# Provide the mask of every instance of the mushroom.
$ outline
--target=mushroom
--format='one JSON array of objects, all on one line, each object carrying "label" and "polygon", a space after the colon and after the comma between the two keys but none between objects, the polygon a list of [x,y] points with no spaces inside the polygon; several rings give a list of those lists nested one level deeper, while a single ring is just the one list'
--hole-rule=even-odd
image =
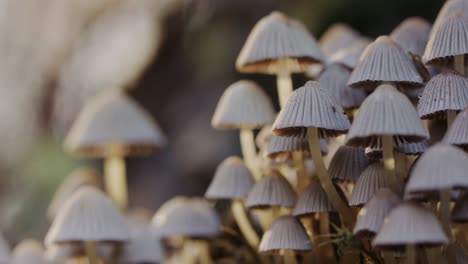
[{"label": "mushroom", "polygon": [[44,248],[40,242],[36,240],[31,239],[27,239],[20,242],[13,250],[11,260],[7,263],[12,264],[48,264],[51,263],[45,259],[44,252]]},{"label": "mushroom", "polygon": [[303,73],[311,64],[323,62],[324,56],[320,50],[316,41],[303,24],[297,20],[289,18],[281,12],[275,11],[258,21],[249,35],[236,61],[236,68],[239,72],[248,73],[253,73],[272,74],[277,76],[277,84],[280,106],[283,107],[293,90],[293,86],[291,78],[291,73]]},{"label": "mushroom", "polygon": [[391,32],[390,37],[406,52],[417,56],[422,57],[426,47],[429,37],[431,29],[431,25],[428,21],[423,18],[419,17],[409,17],[405,19]]},{"label": "mushroom", "polygon": [[352,226],[354,216],[351,210],[338,194],[328,174],[320,152],[319,137],[336,136],[347,132],[350,125],[349,121],[341,106],[337,105],[330,94],[317,82],[313,81],[308,81],[304,86],[294,91],[286,104],[281,110],[273,126],[273,133],[282,136],[290,136],[307,135],[310,146],[311,155],[314,162],[316,171],[321,184],[334,207],[340,214],[347,226]]},{"label": "mushroom", "polygon": [[123,217],[107,196],[95,187],[85,186],[77,190],[71,195],[60,209],[51,226],[45,238],[46,245],[54,244],[58,245],[77,242],[84,245],[85,252],[91,264],[98,263],[99,259],[98,248],[98,242],[111,242],[117,244],[127,241],[130,237],[128,227]]},{"label": "mushroom", "polygon": [[166,143],[166,139],[157,125],[152,119],[150,115],[133,100],[121,91],[105,91],[94,98],[85,105],[69,132],[64,143],[66,150],[74,154],[87,157],[95,157],[104,158],[104,166],[105,188],[115,203],[122,209],[126,209],[128,201],[126,173],[124,157],[132,155],[136,156],[141,155],[149,154],[153,149],[163,147]]},{"label": "mushroom", "polygon": [[361,174],[357,180],[349,200],[349,206],[362,206],[368,202],[374,195],[378,190],[382,188],[386,188],[390,186],[390,181],[391,181],[386,173],[384,166],[381,162],[375,162],[367,167]]},{"label": "mushroom", "polygon": [[223,94],[218,103],[211,122],[212,126],[217,129],[240,129],[240,139],[241,147],[245,163],[252,172],[257,181],[261,175],[256,167],[256,157],[257,153],[255,145],[253,130],[258,129],[273,123],[275,114],[272,104],[266,93],[254,81],[241,80],[230,85]]},{"label": "mushroom", "polygon": [[340,146],[335,153],[333,157],[330,162],[329,169],[330,178],[334,181],[355,182],[361,174],[369,164],[368,158],[366,157],[364,149],[359,147],[358,148],[346,146]]},{"label": "mushroom", "polygon": [[458,115],[446,133],[443,139],[443,142],[454,145],[460,147],[466,151],[468,151],[468,107]]},{"label": "mushroom", "polygon": [[319,45],[321,49],[327,56],[331,56],[340,50],[349,47],[349,44],[359,40],[361,37],[360,33],[356,31],[350,26],[344,23],[335,23],[330,26],[327,29],[322,35],[319,41]]},{"label": "mushroom", "polygon": [[339,50],[334,53],[329,59],[328,64],[337,64],[343,66],[349,70],[353,70],[358,63],[361,56],[365,49],[371,42],[370,38],[364,37],[360,37],[347,47]]},{"label": "mushroom", "polygon": [[241,232],[249,244],[253,249],[257,248],[260,240],[255,230],[251,224],[244,206],[243,201],[247,196],[254,184],[254,180],[251,173],[240,158],[236,156],[232,156],[225,159],[217,168],[214,176],[204,196],[209,199],[227,199],[231,200],[231,210],[234,217]]}]

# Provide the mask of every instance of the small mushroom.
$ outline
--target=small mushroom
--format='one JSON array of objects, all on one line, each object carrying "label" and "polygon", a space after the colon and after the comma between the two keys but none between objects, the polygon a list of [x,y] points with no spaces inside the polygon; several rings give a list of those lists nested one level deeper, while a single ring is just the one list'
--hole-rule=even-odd
[{"label": "small mushroom", "polygon": [[386,173],[384,166],[381,162],[377,162],[368,166],[362,173],[357,180],[349,200],[349,206],[362,206],[368,202],[374,195],[377,191],[383,188],[386,188],[390,186],[390,180]]},{"label": "small mushroom", "polygon": [[361,174],[369,164],[369,161],[365,154],[364,149],[359,147],[340,146],[335,153],[333,157],[330,162],[329,169],[329,173],[332,180],[337,181],[352,181],[352,182],[356,181]]},{"label": "small mushroom", "polygon": [[466,109],[459,114],[458,114],[452,125],[448,130],[443,138],[443,142],[454,145],[460,147],[466,151],[468,151],[468,108],[464,108]]}]

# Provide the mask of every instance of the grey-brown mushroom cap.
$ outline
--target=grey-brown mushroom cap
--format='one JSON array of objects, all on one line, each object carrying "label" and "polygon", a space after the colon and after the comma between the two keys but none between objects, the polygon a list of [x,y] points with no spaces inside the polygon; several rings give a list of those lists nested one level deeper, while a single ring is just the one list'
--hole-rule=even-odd
[{"label": "grey-brown mushroom cap", "polygon": [[450,17],[440,24],[439,28],[434,28],[434,32],[431,36],[429,40],[422,60],[427,64],[442,64],[451,63],[454,56],[468,54],[468,18],[461,14],[457,14]]},{"label": "grey-brown mushroom cap", "polygon": [[419,142],[414,143],[410,143],[406,142],[399,145],[395,147],[395,151],[408,155],[419,155],[425,152],[430,146],[430,141],[428,140],[424,140]]},{"label": "grey-brown mushroom cap", "polygon": [[129,239],[129,231],[124,219],[117,208],[113,204],[111,200],[103,193],[94,187],[88,186],[83,186],[72,194],[67,200],[61,208],[53,222],[45,238],[46,243],[59,243],[79,241],[106,241],[123,242]]},{"label": "grey-brown mushroom cap", "polygon": [[188,198],[179,196],[171,199],[162,205],[155,214],[152,220],[152,225],[154,229],[153,233],[157,236],[163,238],[175,237],[204,238],[209,238],[218,236],[220,232],[220,221],[219,217],[212,206],[207,201],[197,198]]},{"label": "grey-brown mushroom cap", "polygon": [[459,111],[463,110],[468,104],[468,79],[461,74],[455,71],[447,71],[433,77],[427,84],[418,103],[418,107],[417,107],[419,116],[423,119],[445,118],[447,110]]},{"label": "grey-brown mushroom cap", "polygon": [[315,213],[326,212],[334,212],[335,210],[333,206],[330,202],[324,190],[319,182],[314,181],[308,185],[300,195],[297,202],[295,206],[292,214],[297,217],[307,216]]},{"label": "grey-brown mushroom cap", "polygon": [[273,171],[263,176],[254,186],[249,193],[249,194],[245,202],[245,206],[250,209],[261,209],[275,206],[288,207],[294,207],[297,197],[295,192],[290,184],[285,177],[278,172]]},{"label": "grey-brown mushroom cap", "polygon": [[390,181],[389,176],[386,172],[382,163],[381,162],[377,162],[368,166],[362,173],[357,180],[350,197],[349,202],[349,206],[361,206],[367,203],[374,195],[379,189],[390,187]]},{"label": "grey-brown mushroom cap", "polygon": [[71,128],[65,140],[64,146],[69,152],[80,155],[98,157],[102,157],[109,154],[109,146],[117,145],[121,147],[124,155],[133,155],[146,154],[150,152],[154,149],[160,148],[166,145],[166,138],[162,131],[149,114],[131,98],[120,91],[106,91],[99,94],[86,104]]},{"label": "grey-brown mushroom cap", "polygon": [[273,133],[280,136],[292,136],[305,135],[308,128],[313,127],[318,128],[321,137],[336,136],[346,133],[350,127],[350,123],[347,116],[344,112],[340,105],[338,105],[326,89],[322,88],[318,82],[314,81],[309,81],[302,87],[295,90],[289,98],[277,117],[273,126]]},{"label": "grey-brown mushroom cap", "polygon": [[432,25],[428,21],[423,18],[419,17],[410,17],[403,20],[392,32],[390,36],[400,47],[408,53],[412,53],[417,55],[421,57],[424,53],[429,37]]},{"label": "grey-brown mushroom cap", "polygon": [[340,23],[335,23],[328,27],[319,40],[319,45],[321,49],[327,56],[331,56],[337,52],[349,46],[349,44],[355,42],[362,36],[350,26],[346,24],[338,22]]},{"label": "grey-brown mushroom cap", "polygon": [[359,63],[354,69],[347,84],[354,88],[360,88],[370,90],[374,89],[383,82],[392,82],[401,87],[408,88],[417,88],[423,86],[423,81],[409,55],[390,38],[386,36],[381,36],[368,46],[361,56]]},{"label": "grey-brown mushroom cap", "polygon": [[374,247],[382,249],[389,248],[389,249],[403,247],[409,244],[423,246],[438,246],[448,244],[448,239],[439,222],[436,215],[432,211],[413,202],[404,202],[393,209],[385,220],[383,225],[372,243]]},{"label": "grey-brown mushroom cap", "polygon": [[460,197],[456,202],[454,208],[453,207],[451,218],[453,222],[464,223],[468,222],[468,193],[466,193]]},{"label": "grey-brown mushroom cap", "polygon": [[412,104],[406,96],[390,85],[385,84],[380,86],[370,95],[366,99],[361,106],[359,112],[355,118],[346,139],[346,144],[351,146],[372,147],[381,145],[381,136],[388,135],[392,135],[395,145],[401,144],[405,142],[418,142],[429,138],[428,132],[425,129],[415,109]]},{"label": "grey-brown mushroom cap", "polygon": [[365,49],[372,41],[368,38],[364,37],[360,37],[360,38],[353,42],[349,47],[340,49],[332,55],[329,59],[329,63],[333,63],[341,65],[351,70],[354,69],[359,62],[361,56]]},{"label": "grey-brown mushroom cap", "polygon": [[[292,159],[293,152],[303,152],[306,156],[310,156],[310,150],[309,143],[306,137],[300,136],[289,137],[279,136],[273,135],[265,151],[265,154],[268,158],[278,160],[287,160]],[[323,138],[319,142],[322,155],[326,155],[328,152],[328,147],[326,142]]]},{"label": "grey-brown mushroom cap", "polygon": [[431,39],[433,35],[437,32],[441,25],[449,18],[453,16],[462,12],[466,14],[468,13],[468,2],[464,0],[455,0],[451,1],[446,1],[440,10],[434,23],[431,32],[429,40],[430,39]]},{"label": "grey-brown mushroom cap", "polygon": [[446,143],[461,147],[465,150],[468,150],[468,107],[465,110],[458,114],[456,118],[446,133],[443,139],[443,142]]},{"label": "grey-brown mushroom cap", "polygon": [[382,188],[374,194],[372,198],[365,205],[359,212],[357,218],[356,223],[353,230],[353,234],[363,236],[372,236],[376,234],[380,229],[385,219],[392,209],[398,205],[401,201],[400,197],[388,188]]},{"label": "grey-brown mushroom cap", "polygon": [[360,175],[365,169],[369,163],[368,159],[363,148],[357,148],[346,146],[340,146],[335,153],[331,160],[328,168],[331,179],[335,181],[356,181]]},{"label": "grey-brown mushroom cap", "polygon": [[39,241],[31,239],[27,239],[20,242],[13,250],[12,255],[9,262],[5,263],[14,264],[48,264],[51,263],[45,259],[44,252],[44,247]]},{"label": "grey-brown mushroom cap", "polygon": [[268,96],[259,85],[252,81],[244,80],[240,80],[230,85],[225,91],[218,102],[215,112],[211,121],[212,126],[217,129],[240,129],[244,128],[249,129],[256,129],[267,125],[271,125],[274,121],[276,113],[275,113],[272,102]]},{"label": "grey-brown mushroom cap", "polygon": [[424,153],[420,157],[414,166],[407,184],[405,192],[410,193],[420,193],[437,192],[445,189],[464,188],[468,188],[468,179],[467,175],[468,167],[468,154],[456,147],[443,143],[438,143],[431,147]]},{"label": "grey-brown mushroom cap", "polygon": [[280,12],[275,11],[258,21],[249,35],[236,61],[236,69],[241,72],[250,73],[276,74],[279,70],[277,64],[279,59],[287,59],[288,67],[291,72],[304,72],[309,65],[323,61],[324,57],[315,39],[301,22],[287,17]]},{"label": "grey-brown mushroom cap", "polygon": [[232,156],[225,159],[217,168],[214,176],[205,194],[205,197],[211,199],[242,199],[246,198],[251,189],[254,184],[254,180],[252,174],[246,166],[241,158],[236,156]]},{"label": "grey-brown mushroom cap", "polygon": [[263,253],[268,252],[275,252],[281,250],[306,251],[312,250],[312,243],[309,238],[305,229],[299,221],[295,217],[291,216],[281,216],[272,223],[270,228],[266,231],[261,240],[258,251]]}]

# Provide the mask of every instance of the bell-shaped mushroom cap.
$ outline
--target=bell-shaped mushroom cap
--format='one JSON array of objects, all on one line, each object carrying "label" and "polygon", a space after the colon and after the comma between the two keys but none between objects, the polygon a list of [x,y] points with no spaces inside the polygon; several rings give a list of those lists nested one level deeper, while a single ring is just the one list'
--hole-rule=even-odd
[{"label": "bell-shaped mushroom cap", "polygon": [[438,28],[434,28],[434,31],[429,40],[422,60],[427,64],[443,64],[452,60],[454,56],[468,54],[468,18],[462,14],[458,14],[446,19]]},{"label": "bell-shaped mushroom cap", "polygon": [[364,91],[358,89],[354,89],[348,86],[347,82],[350,76],[350,71],[341,66],[337,64],[329,64],[322,73],[319,78],[320,87],[328,90],[335,100],[337,102],[345,109],[351,109],[358,108],[365,99],[367,95]]},{"label": "bell-shaped mushroom cap", "polygon": [[467,175],[468,169],[468,155],[460,149],[450,145],[442,143],[438,143],[431,147],[424,153],[423,153],[415,164],[406,187],[406,193],[413,193],[438,192],[439,190],[457,188],[468,188],[468,179]]},{"label": "bell-shaped mushroom cap", "polygon": [[287,101],[285,105],[281,110],[273,126],[273,133],[282,136],[290,136],[305,135],[308,127],[317,127],[321,136],[337,136],[346,133],[351,125],[348,118],[341,107],[335,101],[326,89],[321,87],[319,83],[315,81],[308,81],[304,86],[294,91]]},{"label": "bell-shaped mushroom cap", "polygon": [[428,134],[423,125],[415,109],[407,97],[391,85],[384,84],[380,86],[369,96],[366,99],[361,106],[358,114],[355,118],[346,139],[348,145],[353,146],[370,147],[379,146],[380,142],[380,137],[384,135],[392,135],[396,145],[406,142],[418,142],[428,138]]},{"label": "bell-shaped mushroom cap", "polygon": [[261,252],[275,252],[281,250],[306,251],[312,250],[312,243],[309,238],[305,229],[299,221],[295,217],[291,216],[281,216],[274,221],[269,229],[266,231],[261,240],[258,251]]},{"label": "bell-shaped mushroom cap", "polygon": [[440,10],[432,28],[430,39],[431,39],[433,35],[437,32],[440,26],[449,18],[453,16],[462,12],[466,14],[468,13],[468,2],[465,0],[454,0],[450,1],[445,1],[444,5],[443,6]]},{"label": "bell-shaped mushroom cap", "polygon": [[457,222],[464,223],[468,222],[468,193],[466,193],[460,197],[455,204],[455,205],[452,211],[452,215],[451,218],[453,222]]},{"label": "bell-shaped mushroom cap", "polygon": [[83,186],[87,186],[88,185],[98,187],[101,185],[100,178],[97,171],[95,169],[87,167],[80,167],[80,168],[73,170],[63,181],[55,193],[49,206],[47,211],[48,219],[53,220],[55,216],[68,197],[72,195],[76,190]]},{"label": "bell-shaped mushroom cap", "polygon": [[267,126],[265,126],[260,130],[255,138],[255,142],[256,146],[260,149],[264,148],[270,141],[272,136],[273,136],[272,129],[273,128],[269,125]]},{"label": "bell-shaped mushroom cap", "polygon": [[236,69],[241,72],[250,73],[256,73],[275,74],[279,71],[277,63],[279,59],[289,58],[288,65],[290,72],[303,72],[310,64],[322,61],[324,57],[313,37],[302,23],[294,19],[289,18],[280,12],[275,11],[258,21],[249,35],[236,61]]},{"label": "bell-shaped mushroom cap", "polygon": [[409,88],[415,88],[423,86],[423,81],[412,61],[409,55],[390,38],[386,36],[381,36],[368,46],[362,55],[358,64],[352,73],[348,82],[350,86],[355,88],[374,89],[382,82],[392,82],[402,87]]},{"label": "bell-shaped mushroom cap", "polygon": [[375,194],[364,207],[360,210],[358,214],[356,223],[354,227],[353,234],[357,235],[366,236],[370,235],[371,236],[375,235],[380,229],[385,219],[391,210],[398,205],[401,201],[398,195],[397,195],[388,188],[383,188],[378,191]]},{"label": "bell-shaped mushroom cap", "polygon": [[84,186],[74,192],[67,200],[61,208],[53,222],[45,238],[46,243],[57,243],[77,241],[107,241],[122,242],[129,239],[129,231],[124,219],[118,210],[107,196],[99,190],[94,187],[88,186]]},{"label": "bell-shaped mushroom cap", "polygon": [[[310,156],[310,152],[309,143],[306,137],[300,136],[287,137],[281,136],[277,136],[273,135],[271,139],[265,152],[266,156],[271,159],[284,160],[291,159],[292,153],[295,152],[304,152]],[[322,155],[326,155],[328,152],[328,148],[325,140],[321,139],[319,142]]]},{"label": "bell-shaped mushroom cap", "polygon": [[428,82],[423,92],[418,104],[418,110],[419,116],[423,119],[430,119],[444,117],[447,110],[462,111],[468,104],[468,80],[462,75],[454,71],[448,71],[437,75]]},{"label": "bell-shaped mushroom cap", "polygon": [[446,133],[443,139],[444,142],[450,144],[458,146],[468,151],[468,107],[465,110],[458,114],[456,118]]},{"label": "bell-shaped mushroom cap", "polygon": [[44,249],[42,245],[39,241],[31,239],[27,239],[20,242],[14,249],[12,253],[11,260],[7,263],[14,264],[45,264],[49,263],[45,258],[44,253]]},{"label": "bell-shaped mushroom cap", "polygon": [[245,204],[247,208],[252,209],[260,209],[274,206],[293,207],[296,201],[296,194],[292,187],[289,183],[286,178],[276,171],[272,171],[265,175],[254,185],[249,194],[246,200]]},{"label": "bell-shaped mushroom cap", "polygon": [[380,248],[392,248],[404,246],[408,244],[427,246],[447,245],[448,239],[437,218],[432,211],[413,202],[404,202],[393,209],[385,220],[382,227],[373,241],[373,246]]},{"label": "bell-shaped mushroom cap", "polygon": [[349,47],[350,43],[354,42],[360,38],[360,34],[348,25],[343,23],[335,23],[330,26],[326,30],[321,37],[319,41],[319,45],[321,49],[326,55],[330,56],[336,52],[344,48]]},{"label": "bell-shaped mushroom cap", "polygon": [[386,172],[382,163],[381,162],[377,162],[370,165],[365,169],[357,180],[356,184],[353,189],[352,193],[349,200],[349,205],[354,206],[361,206],[365,204],[373,197],[376,192],[382,188],[389,187],[390,185],[389,175]]},{"label": "bell-shaped mushroom cap", "polygon": [[162,263],[165,257],[164,249],[162,243],[158,237],[154,235],[149,224],[143,221],[138,221],[134,219],[129,221],[130,235],[131,233],[130,240],[122,247],[122,252],[119,263]]},{"label": "bell-shaped mushroom cap", "polygon": [[332,55],[329,60],[330,63],[335,63],[343,66],[351,70],[354,69],[359,62],[359,60],[366,47],[371,43],[370,39],[365,37],[361,37],[353,42],[351,46],[339,50]]},{"label": "bell-shaped mushroom cap", "polygon": [[219,234],[220,226],[220,221],[219,217],[212,206],[207,201],[197,198],[175,197],[163,204],[153,217],[152,221],[152,225],[155,231],[154,232],[158,237],[165,238],[173,236],[192,237],[203,238],[214,237]]},{"label": "bell-shaped mushroom cap", "polygon": [[275,114],[271,101],[265,92],[255,82],[246,80],[241,80],[232,84],[226,89],[218,103],[213,117],[211,123],[214,128],[221,129],[237,129],[244,128],[253,129],[260,128],[266,125],[270,125],[274,122]]},{"label": "bell-shaped mushroom cap", "polygon": [[419,155],[425,152],[430,146],[430,141],[428,140],[424,140],[419,142],[413,143],[403,143],[395,147],[395,151],[406,154],[407,155]]},{"label": "bell-shaped mushroom cap", "polygon": [[293,211],[293,215],[300,217],[322,212],[331,212],[335,211],[320,183],[315,181],[310,184],[304,190],[299,197]]},{"label": "bell-shaped mushroom cap", "polygon": [[66,149],[71,152],[81,155],[92,156],[106,156],[110,150],[109,146],[116,145],[123,147],[124,155],[148,154],[152,149],[161,147],[166,144],[166,138],[160,129],[149,114],[131,98],[120,91],[116,91],[112,90],[101,93],[87,103],[74,123],[67,136],[64,144]]},{"label": "bell-shaped mushroom cap", "polygon": [[244,163],[242,159],[236,156],[232,156],[225,159],[217,168],[213,179],[210,184],[205,194],[205,198],[216,199],[242,199],[246,198],[254,183],[253,177],[251,173]]},{"label": "bell-shaped mushroom cap", "polygon": [[357,148],[346,146],[340,146],[335,153],[333,157],[330,162],[329,168],[328,168],[331,179],[336,181],[356,181],[360,175],[365,169],[369,163],[368,159],[363,148]]},{"label": "bell-shaped mushroom cap", "polygon": [[0,233],[0,263],[5,263],[3,264],[9,263],[10,257],[10,247],[8,243],[4,237],[3,234]]},{"label": "bell-shaped mushroom cap", "polygon": [[429,37],[431,29],[431,24],[426,20],[420,17],[409,17],[402,21],[392,32],[390,36],[400,47],[408,53],[412,53],[417,55],[422,56],[425,50]]}]

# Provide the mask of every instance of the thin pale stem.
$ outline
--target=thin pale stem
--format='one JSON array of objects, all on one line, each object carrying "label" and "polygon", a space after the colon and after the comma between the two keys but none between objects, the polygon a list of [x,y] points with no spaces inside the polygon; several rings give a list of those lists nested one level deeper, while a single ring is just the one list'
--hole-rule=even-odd
[{"label": "thin pale stem", "polygon": [[447,129],[450,128],[456,118],[457,114],[458,113],[454,110],[447,110]]},{"label": "thin pale stem", "polygon": [[85,241],[84,244],[85,250],[88,260],[89,264],[99,264],[99,259],[97,251],[97,242],[95,241]]},{"label": "thin pale stem", "polygon": [[212,264],[214,263],[211,257],[210,252],[209,245],[207,241],[205,241],[199,240],[201,241],[196,241],[196,246],[199,251],[199,255],[198,257],[200,261],[200,263],[207,264]]},{"label": "thin pale stem", "polygon": [[416,246],[413,244],[408,244],[410,245],[406,245],[406,264],[416,264],[417,262],[417,257]]},{"label": "thin pale stem", "polygon": [[124,157],[120,153],[115,152],[106,157],[104,161],[104,167],[105,189],[106,191],[114,202],[116,206],[123,210],[127,209],[128,203],[128,195],[126,173],[126,169]]},{"label": "thin pale stem", "polygon": [[307,132],[310,149],[313,161],[316,169],[316,173],[322,186],[326,193],[330,201],[334,207],[341,216],[344,222],[347,227],[352,228],[354,224],[354,216],[352,211],[339,194],[330,178],[330,177],[323,161],[320,149],[318,129],[316,127],[308,128]]},{"label": "thin pale stem", "polygon": [[303,152],[297,151],[292,153],[293,159],[295,164],[296,172],[297,183],[296,188],[298,194],[302,193],[303,189],[304,190],[308,183],[308,177],[304,162],[303,156]]},{"label": "thin pale stem", "polygon": [[285,250],[285,252],[283,252],[283,263],[286,264],[296,264],[298,263],[294,252],[290,250]]},{"label": "thin pale stem", "polygon": [[233,215],[242,234],[252,248],[256,250],[259,244],[259,239],[258,235],[251,224],[251,223],[248,217],[247,212],[242,202],[238,200],[234,200],[233,202],[232,200],[231,208]]},{"label": "thin pale stem", "polygon": [[464,55],[459,55],[454,57],[454,69],[460,73],[460,74],[464,75],[465,73],[465,64]]},{"label": "thin pale stem", "polygon": [[403,153],[401,153],[395,152],[395,171],[398,178],[399,182],[404,182],[407,174],[407,158],[405,154]]},{"label": "thin pale stem", "polygon": [[[333,246],[329,237],[323,236],[320,242],[324,244],[323,245],[321,249],[325,262],[323,263],[336,263],[336,257],[335,255]],[[325,235],[330,234],[330,223],[329,216],[328,212],[320,212],[319,215],[319,223],[320,233],[321,235]]]},{"label": "thin pale stem", "polygon": [[278,72],[277,77],[277,88],[280,106],[282,108],[283,108],[292,92],[293,92],[293,85],[290,72],[286,69],[288,67],[284,66],[280,72]]},{"label": "thin pale stem", "polygon": [[400,193],[400,186],[399,181],[396,174],[395,169],[394,149],[393,144],[393,137],[390,135],[383,135],[382,138],[382,147],[383,153],[384,167],[387,172],[387,174],[389,178],[390,186],[395,192]]},{"label": "thin pale stem", "polygon": [[256,181],[258,181],[259,180],[261,176],[258,169],[256,165],[257,155],[255,144],[253,131],[250,129],[241,129],[240,132],[240,140],[243,157],[247,167],[250,169]]}]

